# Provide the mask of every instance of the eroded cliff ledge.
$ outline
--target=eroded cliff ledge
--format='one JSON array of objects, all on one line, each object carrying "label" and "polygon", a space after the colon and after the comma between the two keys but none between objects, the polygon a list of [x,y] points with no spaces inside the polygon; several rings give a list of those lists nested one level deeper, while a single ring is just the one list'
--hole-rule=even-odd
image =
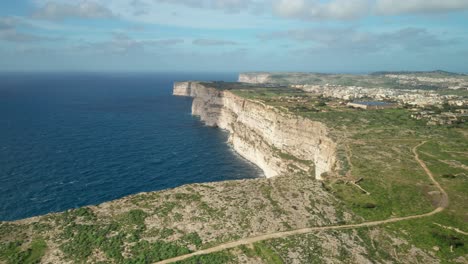
[{"label": "eroded cliff ledge", "polygon": [[198,116],[209,126],[217,126],[230,132],[229,141],[237,152],[242,156],[260,167],[268,178],[287,173],[296,172],[301,172],[315,175],[316,179],[321,179],[326,175],[332,174],[339,169],[336,156],[337,144],[328,135],[328,129],[323,123],[314,121],[283,112],[271,106],[266,105],[261,102],[248,99],[239,96],[228,90],[215,89],[217,83],[183,82],[176,82],[174,86],[174,95],[193,97],[192,114]]}]

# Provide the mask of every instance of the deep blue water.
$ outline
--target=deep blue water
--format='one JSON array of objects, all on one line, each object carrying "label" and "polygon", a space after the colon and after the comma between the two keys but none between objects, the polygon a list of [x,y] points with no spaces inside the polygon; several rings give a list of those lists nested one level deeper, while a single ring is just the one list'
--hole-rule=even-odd
[{"label": "deep blue water", "polygon": [[104,202],[140,192],[166,189],[189,183],[206,182],[257,177],[260,173],[258,169],[234,153],[226,143],[227,134],[217,129],[204,126],[196,117],[191,116],[191,98],[171,96],[173,81],[190,79],[235,81],[236,74],[60,74],[0,74],[0,220],[12,220]]}]

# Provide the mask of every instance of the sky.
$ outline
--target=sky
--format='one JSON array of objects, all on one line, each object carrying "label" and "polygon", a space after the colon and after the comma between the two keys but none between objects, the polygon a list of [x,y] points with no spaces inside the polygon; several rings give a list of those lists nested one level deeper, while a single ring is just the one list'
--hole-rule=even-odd
[{"label": "sky", "polygon": [[0,1],[0,71],[51,71],[130,72],[219,72],[264,71],[337,72],[356,73],[389,70],[444,70],[458,72],[468,72],[468,0],[246,0],[14,0]]}]

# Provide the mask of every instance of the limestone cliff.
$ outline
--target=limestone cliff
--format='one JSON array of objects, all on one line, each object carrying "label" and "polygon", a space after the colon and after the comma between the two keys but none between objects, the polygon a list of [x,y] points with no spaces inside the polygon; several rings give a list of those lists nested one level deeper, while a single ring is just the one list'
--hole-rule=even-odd
[{"label": "limestone cliff", "polygon": [[328,130],[325,124],[282,112],[271,106],[266,105],[261,102],[250,100],[236,95],[228,90],[219,90],[212,87],[209,83],[187,82],[180,82],[174,84],[174,95],[193,97],[192,114],[199,116],[209,126],[217,126],[230,132],[229,142],[238,153],[261,168],[266,177],[272,177],[290,172],[297,172],[314,173],[317,179],[322,179],[325,173],[331,173],[337,170],[337,162],[336,155],[337,145],[328,135]]}]

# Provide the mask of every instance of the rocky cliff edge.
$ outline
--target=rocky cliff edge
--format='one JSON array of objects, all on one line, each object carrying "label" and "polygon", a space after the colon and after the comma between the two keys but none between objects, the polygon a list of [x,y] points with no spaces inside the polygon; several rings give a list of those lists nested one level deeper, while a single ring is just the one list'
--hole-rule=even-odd
[{"label": "rocky cliff edge", "polygon": [[188,96],[193,97],[192,114],[198,116],[209,126],[215,126],[230,132],[229,142],[239,154],[262,169],[267,178],[290,173],[303,173],[314,174],[316,179],[320,180],[338,170],[338,164],[336,156],[337,144],[328,135],[328,129],[323,123],[292,115],[281,111],[271,106],[266,105],[261,102],[240,97],[228,90],[222,90],[216,89],[214,84],[195,82],[176,82],[174,86],[173,94],[177,96]]}]

